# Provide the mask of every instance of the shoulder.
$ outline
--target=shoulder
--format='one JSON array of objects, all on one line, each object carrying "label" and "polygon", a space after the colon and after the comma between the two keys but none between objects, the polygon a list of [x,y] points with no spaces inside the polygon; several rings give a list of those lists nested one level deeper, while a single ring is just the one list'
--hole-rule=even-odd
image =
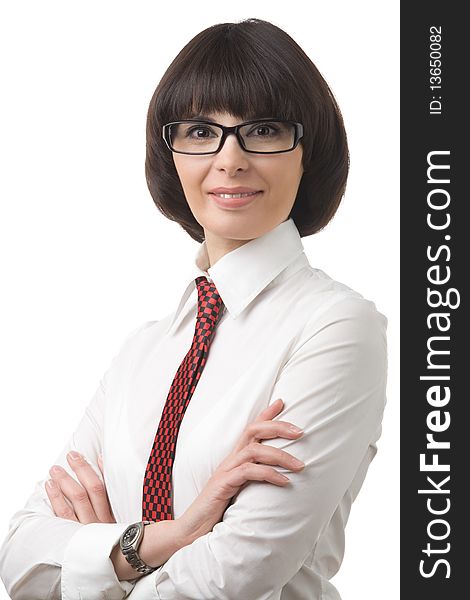
[{"label": "shoulder", "polygon": [[127,365],[131,359],[134,359],[142,354],[145,354],[146,350],[151,345],[153,340],[160,335],[159,333],[161,321],[144,321],[126,333],[119,344],[111,362],[111,367],[120,368],[126,363]]},{"label": "shoulder", "polygon": [[386,334],[388,323],[388,319],[382,312],[378,310],[374,301],[365,297],[360,293],[344,283],[334,279],[322,270],[310,266],[303,271],[302,284],[302,301],[305,318],[304,326],[301,335],[303,341],[317,337],[347,340],[361,346],[374,348],[386,345]]},{"label": "shoulder", "polygon": [[125,336],[121,345],[121,349],[128,347],[140,342],[147,337],[150,333],[155,331],[158,326],[159,321],[143,321],[139,325],[128,332]]}]

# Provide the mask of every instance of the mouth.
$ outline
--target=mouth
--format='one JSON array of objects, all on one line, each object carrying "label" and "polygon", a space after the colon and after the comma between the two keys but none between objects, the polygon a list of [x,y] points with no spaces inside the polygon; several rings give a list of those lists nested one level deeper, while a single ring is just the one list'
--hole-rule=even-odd
[{"label": "mouth", "polygon": [[256,192],[245,193],[231,194],[224,194],[220,193],[216,194],[211,192],[208,194],[214,201],[219,207],[226,208],[237,208],[245,206],[252,203],[256,199],[262,195],[263,191],[258,191]]}]

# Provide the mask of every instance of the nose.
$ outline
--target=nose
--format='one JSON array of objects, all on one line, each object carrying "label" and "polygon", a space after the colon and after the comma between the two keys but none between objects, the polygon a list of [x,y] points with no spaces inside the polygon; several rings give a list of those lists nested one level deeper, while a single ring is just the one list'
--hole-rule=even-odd
[{"label": "nose", "polygon": [[248,164],[248,154],[239,144],[237,137],[234,133],[230,133],[226,137],[221,149],[214,156],[214,165],[219,169],[223,169],[229,171],[237,170],[241,168],[246,168]]}]

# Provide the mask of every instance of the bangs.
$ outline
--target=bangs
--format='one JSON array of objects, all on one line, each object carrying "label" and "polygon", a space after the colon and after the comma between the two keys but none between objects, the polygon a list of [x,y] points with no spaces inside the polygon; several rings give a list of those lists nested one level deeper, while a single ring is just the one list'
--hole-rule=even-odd
[{"label": "bangs", "polygon": [[224,36],[215,26],[213,35],[202,44],[195,43],[188,54],[179,57],[177,73],[173,73],[172,82],[165,91],[165,95],[160,104],[160,114],[166,122],[191,118],[214,112],[227,112],[243,121],[258,118],[277,118],[287,120],[300,120],[302,112],[292,92],[298,85],[293,79],[289,71],[263,43],[254,45],[252,40],[246,40],[242,32],[232,28],[226,31]]}]

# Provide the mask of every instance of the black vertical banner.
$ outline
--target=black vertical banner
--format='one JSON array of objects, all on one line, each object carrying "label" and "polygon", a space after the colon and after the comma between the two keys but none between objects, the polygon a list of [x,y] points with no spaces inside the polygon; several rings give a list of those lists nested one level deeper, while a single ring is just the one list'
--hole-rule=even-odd
[{"label": "black vertical banner", "polygon": [[470,105],[466,97],[468,78],[468,24],[463,13],[464,3],[431,1],[418,3],[401,2],[401,258],[401,536],[401,600],[470,598],[467,581],[470,570],[470,554],[467,543],[469,528],[466,514],[470,505],[469,497],[465,491],[470,480],[470,421],[468,417],[469,393],[464,383],[465,374],[470,372],[467,313],[468,281],[470,274],[470,199],[466,181],[470,174],[470,153],[466,142],[469,134],[468,113]]}]

